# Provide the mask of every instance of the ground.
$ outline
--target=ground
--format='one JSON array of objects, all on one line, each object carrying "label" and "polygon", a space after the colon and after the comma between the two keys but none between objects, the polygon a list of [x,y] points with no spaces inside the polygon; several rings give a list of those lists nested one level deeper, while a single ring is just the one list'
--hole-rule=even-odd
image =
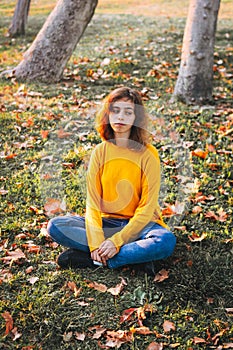
[{"label": "ground", "polygon": [[[169,103],[178,73],[185,15],[148,17],[137,13],[118,14],[116,4],[111,14],[103,7],[108,1],[100,1],[100,7],[68,64],[63,81],[55,85],[19,83],[13,80],[1,81],[0,90],[1,125],[0,156],[1,168],[0,181],[1,259],[0,282],[0,345],[1,349],[107,349],[111,348],[132,349],[233,349],[232,329],[232,207],[233,201],[232,136],[233,108],[232,71],[233,59],[232,36],[232,18],[220,18],[216,37],[213,102],[207,106],[190,106]],[[173,257],[155,264],[158,275],[154,278],[134,268],[126,268],[115,271],[100,268],[74,271],[58,269],[55,261],[62,248],[53,243],[46,234],[46,225],[50,217],[67,211],[83,214],[85,210],[85,185],[83,181],[90,152],[99,141],[94,128],[94,113],[109,90],[119,85],[128,85],[138,89],[142,94],[151,119],[152,142],[159,150],[163,171],[161,203],[165,217],[177,236],[177,244]],[[11,39],[5,35],[10,21],[6,11],[11,5],[1,5],[0,38],[1,70],[15,66],[45,19],[44,15],[35,11],[29,19],[27,34],[24,38]]]}]

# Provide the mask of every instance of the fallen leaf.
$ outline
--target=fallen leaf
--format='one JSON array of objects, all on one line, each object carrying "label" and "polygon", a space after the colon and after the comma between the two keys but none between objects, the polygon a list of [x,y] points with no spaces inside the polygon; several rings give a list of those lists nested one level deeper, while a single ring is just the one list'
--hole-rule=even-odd
[{"label": "fallen leaf", "polygon": [[151,343],[150,343],[148,347],[147,346],[146,350],[162,350],[163,348],[163,344],[161,343],[153,342]]},{"label": "fallen leaf", "polygon": [[161,270],[156,274],[154,280],[152,281],[157,282],[161,282],[169,278],[169,272],[167,270],[163,269]]},{"label": "fallen leaf", "polygon": [[227,308],[225,309],[227,313],[233,313],[233,308]]},{"label": "fallen leaf", "polygon": [[207,157],[208,153],[208,151],[203,151],[203,150],[199,148],[195,150],[190,153],[194,156],[201,157],[199,158],[205,159]]},{"label": "fallen leaf", "polygon": [[9,251],[7,252],[7,256],[6,256],[2,258],[0,258],[0,260],[4,260],[2,261],[7,262],[11,263],[16,262],[21,259],[25,259],[26,257],[24,253],[18,248],[14,251]]},{"label": "fallen leaf", "polygon": [[73,332],[72,331],[67,333],[65,332],[63,335],[63,339],[65,342],[69,342],[71,339],[73,335]]},{"label": "fallen leaf", "polygon": [[0,195],[6,195],[9,191],[2,188],[0,190]]},{"label": "fallen leaf", "polygon": [[115,296],[119,295],[123,289],[126,284],[127,286],[126,280],[125,282],[124,278],[121,277],[121,281],[120,283],[116,285],[116,287],[109,288],[107,291],[110,293]]},{"label": "fallen leaf", "polygon": [[120,318],[120,323],[122,323],[131,319],[131,317],[133,314],[137,309],[138,308],[131,308],[124,310]]},{"label": "fallen leaf", "polygon": [[99,339],[102,335],[104,333],[108,330],[107,329],[102,327],[103,326],[96,325],[98,326],[90,327],[89,329],[90,331],[94,330],[96,331],[94,335],[93,334],[92,339]]},{"label": "fallen leaf", "polygon": [[202,338],[198,337],[194,337],[193,340],[194,344],[206,343],[206,340]]},{"label": "fallen leaf", "polygon": [[30,277],[28,281],[33,285],[40,279],[37,277],[31,277],[31,279]]},{"label": "fallen leaf", "polygon": [[65,203],[60,201],[59,199],[49,198],[44,206],[44,209],[46,213],[46,215],[50,216],[51,215],[60,213],[64,212],[66,208]]},{"label": "fallen leaf", "polygon": [[198,213],[202,212],[202,208],[200,206],[196,206],[192,209],[192,213],[196,214],[200,214]]},{"label": "fallen leaf", "polygon": [[5,327],[6,325],[5,335],[8,335],[13,328],[13,319],[11,315],[8,311],[5,311],[5,312],[1,314],[4,319],[6,323],[6,324]]},{"label": "fallen leaf", "polygon": [[166,320],[165,320],[163,324],[164,333],[165,332],[170,332],[171,330],[175,331],[176,328],[173,322]]},{"label": "fallen leaf", "polygon": [[14,341],[21,337],[22,335],[22,334],[18,332],[17,327],[14,327],[11,332],[13,335],[14,336],[12,340]]},{"label": "fallen leaf", "polygon": [[107,287],[106,285],[97,283],[98,282],[90,282],[87,286],[96,290],[104,293],[105,292],[106,292],[108,288]]},{"label": "fallen leaf", "polygon": [[207,233],[202,233],[201,236],[193,232],[192,231],[192,235],[189,235],[188,238],[189,238],[191,242],[199,242],[203,240],[207,237]]},{"label": "fallen leaf", "polygon": [[79,289],[77,286],[74,282],[69,281],[67,284],[67,286],[73,293],[74,291],[74,295],[75,297],[79,296],[82,290],[81,286]]},{"label": "fallen leaf", "polygon": [[49,130],[41,130],[41,133],[42,139],[47,139],[49,134]]},{"label": "fallen leaf", "polygon": [[142,327],[134,328],[130,329],[131,332],[138,334],[146,335],[154,333],[147,327],[143,326]]},{"label": "fallen leaf", "polygon": [[63,129],[62,128],[58,130],[57,133],[58,138],[62,139],[65,138],[69,137],[74,134],[70,132],[67,132]]},{"label": "fallen leaf", "polygon": [[33,266],[30,266],[25,270],[26,274],[30,274],[33,270]]},{"label": "fallen leaf", "polygon": [[84,341],[86,336],[86,334],[84,333],[75,332],[75,337],[77,340]]}]

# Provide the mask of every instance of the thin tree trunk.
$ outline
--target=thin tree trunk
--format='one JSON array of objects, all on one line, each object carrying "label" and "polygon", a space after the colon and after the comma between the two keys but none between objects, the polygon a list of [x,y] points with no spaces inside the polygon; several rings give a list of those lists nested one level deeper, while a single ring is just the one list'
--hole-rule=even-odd
[{"label": "thin tree trunk", "polygon": [[220,4],[220,0],[190,0],[189,11],[184,34],[182,52],[180,69],[174,92],[173,99],[177,99],[189,104],[203,104],[207,103],[212,99],[213,81],[213,71],[214,49],[214,45],[218,13]]},{"label": "thin tree trunk", "polygon": [[56,82],[61,79],[65,67],[84,31],[93,16],[98,0],[59,0],[56,6],[47,19],[45,23],[32,44],[24,55],[24,58],[15,69],[10,72],[3,72],[2,76],[7,73],[19,80],[28,81],[38,81],[50,83]]},{"label": "thin tree trunk", "polygon": [[30,1],[32,0],[18,0],[16,5],[12,22],[8,30],[8,32],[11,37],[15,37],[20,35],[24,35],[25,33],[26,24],[27,22],[30,5]]}]

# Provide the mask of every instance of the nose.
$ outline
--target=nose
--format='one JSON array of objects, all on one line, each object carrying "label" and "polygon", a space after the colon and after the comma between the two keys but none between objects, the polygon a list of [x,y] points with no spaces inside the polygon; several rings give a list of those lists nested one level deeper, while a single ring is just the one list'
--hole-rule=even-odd
[{"label": "nose", "polygon": [[118,118],[120,121],[124,120],[124,112],[125,111],[121,110],[118,116]]}]

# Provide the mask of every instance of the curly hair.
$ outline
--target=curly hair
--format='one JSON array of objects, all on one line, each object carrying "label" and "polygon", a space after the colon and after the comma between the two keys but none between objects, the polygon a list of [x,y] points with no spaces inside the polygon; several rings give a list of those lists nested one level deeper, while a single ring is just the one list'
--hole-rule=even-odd
[{"label": "curly hair", "polygon": [[104,100],[103,106],[97,114],[96,119],[96,129],[100,135],[103,140],[114,142],[114,132],[110,124],[109,120],[109,116],[113,103],[119,100],[123,99],[128,100],[134,103],[135,120],[131,130],[129,138],[132,148],[139,148],[146,145],[148,143],[149,135],[147,128],[147,123],[148,119],[145,110],[142,99],[138,91],[127,87],[120,87],[110,92],[108,96]]}]

